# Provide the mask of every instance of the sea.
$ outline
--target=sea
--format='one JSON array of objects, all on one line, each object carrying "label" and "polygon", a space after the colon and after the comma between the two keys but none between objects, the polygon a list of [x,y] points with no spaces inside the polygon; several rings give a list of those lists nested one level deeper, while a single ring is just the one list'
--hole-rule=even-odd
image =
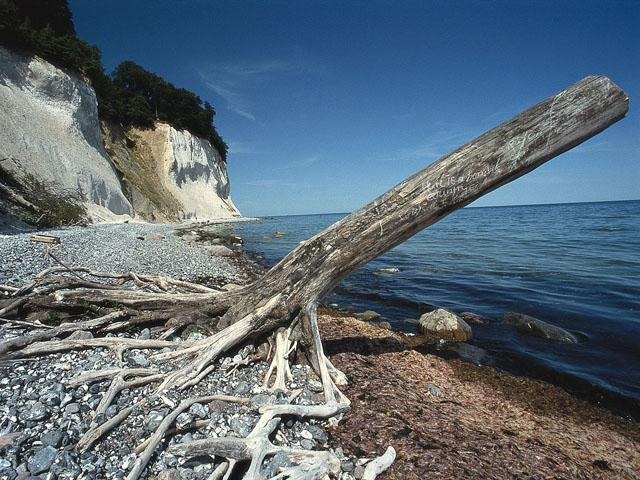
[{"label": "sea", "polygon": [[[465,208],[456,211],[347,277],[322,303],[350,311],[375,310],[398,331],[416,332],[415,319],[435,308],[472,312],[490,320],[486,325],[473,325],[472,348],[460,353],[436,345],[430,348],[438,355],[462,357],[512,374],[544,379],[624,416],[640,419],[640,201]],[[243,238],[245,251],[267,266],[273,266],[298,244],[346,215],[332,214],[266,217],[258,221],[235,224],[231,228]],[[580,339],[578,344],[557,343],[522,333],[500,320],[508,310],[530,315],[573,332]],[[394,274],[383,269],[398,269]]]}]

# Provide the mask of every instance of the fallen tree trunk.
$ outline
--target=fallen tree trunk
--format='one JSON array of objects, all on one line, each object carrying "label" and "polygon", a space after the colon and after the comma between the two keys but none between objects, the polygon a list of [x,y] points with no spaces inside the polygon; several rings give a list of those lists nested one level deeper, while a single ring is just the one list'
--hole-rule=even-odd
[{"label": "fallen tree trunk", "polygon": [[[119,286],[95,287],[95,283],[82,281],[78,284],[95,288],[70,288],[68,279],[57,280],[42,276],[12,295],[20,298],[2,309],[0,315],[14,314],[18,308],[56,304],[64,306],[90,303],[113,307],[115,303],[126,308],[130,324],[168,319],[163,341],[194,318],[206,318],[217,327],[217,333],[196,343],[177,342],[174,349],[153,355],[152,362],[176,362],[161,379],[156,396],[170,389],[183,390],[194,386],[216,368],[214,360],[227,351],[276,333],[271,367],[265,379],[267,386],[275,368],[275,386],[281,389],[290,373],[287,360],[290,353],[301,345],[322,382],[325,404],[320,406],[288,405],[260,410],[263,416],[252,434],[243,441],[223,439],[201,444],[209,454],[225,456],[229,462],[225,478],[229,478],[238,459],[251,460],[250,473],[244,478],[259,478],[263,456],[276,448],[266,440],[283,414],[328,418],[346,411],[349,403],[338,387],[347,380],[324,355],[317,324],[317,303],[348,274],[456,210],[485,194],[521,176],[598,133],[625,116],[629,102],[623,91],[605,77],[588,77],[533,107],[438,160],[363,207],[301,244],[257,281],[246,287],[227,292],[208,291],[194,285],[159,277],[130,275],[114,277],[123,283],[134,280],[137,290]],[[29,344],[37,338],[51,338],[51,332],[0,344],[0,352],[25,347],[11,356],[36,352],[42,354],[68,348],[86,348],[105,343],[98,340],[72,342],[64,340]],[[321,458],[296,451],[289,453],[299,459],[299,478],[317,478],[334,470],[334,458],[321,459],[324,467],[312,474],[306,465]],[[133,480],[142,472],[151,454],[139,456],[134,469],[127,478]],[[92,441],[128,417],[127,410],[105,424]],[[393,459],[384,457],[371,467],[371,479]],[[77,277],[82,273],[98,278],[110,275],[83,269],[67,269]],[[145,340],[134,344],[139,348],[164,347],[164,342]],[[105,331],[100,322],[83,322],[84,327]],[[229,453],[229,445],[242,447],[242,455]],[[257,354],[238,361],[237,367],[261,356]],[[130,379],[132,385],[149,381],[146,379]],[[68,333],[66,325],[54,331]],[[142,399],[139,408],[148,400]]]},{"label": "fallen tree trunk", "polygon": [[600,132],[623,117],[628,110],[628,97],[607,77],[587,77],[569,88],[538,104],[445,156],[396,186],[370,203],[301,244],[251,287],[252,298],[245,292],[246,301],[237,303],[228,311],[227,318],[232,321],[243,317],[265,298],[270,298],[279,292],[288,311],[321,298],[329,292],[348,274],[406,240],[418,232],[485,194],[523,175]]}]

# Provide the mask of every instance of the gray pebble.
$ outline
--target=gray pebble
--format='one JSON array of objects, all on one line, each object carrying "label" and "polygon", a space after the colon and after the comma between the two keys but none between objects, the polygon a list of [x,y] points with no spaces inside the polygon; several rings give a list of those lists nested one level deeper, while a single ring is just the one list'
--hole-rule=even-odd
[{"label": "gray pebble", "polygon": [[429,383],[427,386],[429,392],[432,396],[437,397],[441,397],[442,395],[442,391],[440,388],[433,384]]},{"label": "gray pebble", "polygon": [[176,421],[175,423],[177,428],[181,430],[185,429],[190,428],[192,427],[194,423],[194,419],[192,415],[188,413],[184,412],[177,416]]},{"label": "gray pebble", "polygon": [[44,404],[40,402],[36,402],[31,408],[30,410],[26,411],[22,417],[24,420],[31,421],[39,421],[44,419],[49,416],[49,412],[47,408]]},{"label": "gray pebble", "polygon": [[43,434],[40,440],[44,446],[60,447],[64,435],[63,431],[53,430]]},{"label": "gray pebble", "polygon": [[37,452],[33,456],[29,458],[28,463],[28,467],[30,474],[36,475],[46,471],[50,468],[57,454],[57,450],[53,446],[48,446],[43,448]]},{"label": "gray pebble", "polygon": [[151,363],[142,353],[135,353],[137,354],[130,355],[127,359],[127,363],[132,367],[144,368],[148,367]]},{"label": "gray pebble", "polygon": [[80,405],[77,403],[71,403],[65,406],[65,413],[70,414],[76,414],[80,412]]},{"label": "gray pebble", "polygon": [[205,406],[199,403],[195,403],[189,408],[189,413],[198,418],[201,419],[207,418],[208,414],[208,407]]}]

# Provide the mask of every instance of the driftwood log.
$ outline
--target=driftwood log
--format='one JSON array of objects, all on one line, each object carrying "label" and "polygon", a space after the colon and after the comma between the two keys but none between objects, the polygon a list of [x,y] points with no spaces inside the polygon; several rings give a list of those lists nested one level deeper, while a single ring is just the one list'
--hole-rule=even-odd
[{"label": "driftwood log", "polygon": [[[117,304],[126,308],[114,329],[141,322],[164,322],[168,332],[173,333],[191,321],[208,321],[216,333],[201,341],[176,345],[174,349],[151,357],[154,362],[175,362],[181,366],[160,377],[147,371],[140,381],[159,381],[157,396],[170,389],[189,389],[215,368],[213,361],[222,354],[249,344],[258,344],[271,336],[273,359],[265,384],[275,375],[274,386],[282,388],[289,373],[287,359],[292,350],[299,349],[312,364],[323,384],[326,405],[303,407],[292,404],[264,409],[258,427],[245,439],[221,439],[173,447],[174,452],[202,451],[228,458],[218,475],[228,479],[237,461],[252,461],[245,478],[262,478],[260,464],[264,456],[279,450],[267,440],[282,415],[297,415],[329,418],[344,412],[350,404],[338,388],[347,380],[324,355],[317,325],[317,305],[345,276],[449,214],[497,188],[521,176],[600,132],[625,116],[629,105],[626,94],[606,77],[588,77],[545,100],[436,161],[360,209],[302,243],[252,285],[230,291],[218,291],[166,278],[128,274],[121,276],[75,269],[73,274],[112,279],[112,283],[101,289],[96,281],[70,282],[69,275],[61,279],[47,275],[13,293],[17,300],[0,311],[4,317],[18,316],[32,308],[47,306],[59,310],[80,304],[105,308]],[[287,473],[293,478],[317,478],[336,473],[336,459],[327,453],[288,451],[299,463]],[[51,331],[0,346],[10,358],[56,351],[66,348],[76,348],[78,344],[67,340],[39,342],[54,336]],[[391,451],[371,465],[367,478],[372,478],[392,461]],[[148,452],[139,457],[128,478],[137,478],[149,459]],[[159,348],[168,334],[160,340],[137,341],[136,348]],[[117,386],[123,382],[124,372],[109,372]],[[66,325],[55,330],[55,335],[69,331]],[[83,342],[81,348],[90,348],[93,342]],[[113,279],[119,279],[121,286],[114,288]],[[136,288],[132,289],[125,284],[132,281]],[[96,329],[103,323],[95,321]]]}]

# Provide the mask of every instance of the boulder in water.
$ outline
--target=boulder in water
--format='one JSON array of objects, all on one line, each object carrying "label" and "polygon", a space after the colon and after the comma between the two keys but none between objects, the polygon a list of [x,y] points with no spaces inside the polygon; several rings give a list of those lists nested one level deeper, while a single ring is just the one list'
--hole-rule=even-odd
[{"label": "boulder in water", "polygon": [[576,336],[564,329],[541,320],[524,314],[513,312],[507,312],[503,317],[504,322],[513,326],[521,332],[549,340],[565,343],[569,343],[574,344],[579,342]]},{"label": "boulder in water", "polygon": [[423,334],[448,341],[463,342],[472,339],[472,331],[470,326],[462,319],[450,311],[443,309],[437,309],[421,316],[418,322],[420,330]]},{"label": "boulder in water", "polygon": [[371,310],[368,310],[363,312],[355,314],[356,318],[357,318],[364,321],[371,321],[376,320],[380,318],[380,314],[376,312]]},{"label": "boulder in water", "polygon": [[472,312],[461,312],[460,315],[462,319],[469,323],[473,323],[481,325],[489,324],[490,322],[488,319]]},{"label": "boulder in water", "polygon": [[378,271],[380,273],[397,273],[401,271],[397,268],[395,267],[391,267],[389,268],[379,268]]},{"label": "boulder in water", "polygon": [[481,365],[483,360],[487,356],[487,352],[483,349],[470,344],[464,343],[456,343],[448,346],[448,350],[456,353],[462,359],[468,362],[472,363],[476,365]]}]

